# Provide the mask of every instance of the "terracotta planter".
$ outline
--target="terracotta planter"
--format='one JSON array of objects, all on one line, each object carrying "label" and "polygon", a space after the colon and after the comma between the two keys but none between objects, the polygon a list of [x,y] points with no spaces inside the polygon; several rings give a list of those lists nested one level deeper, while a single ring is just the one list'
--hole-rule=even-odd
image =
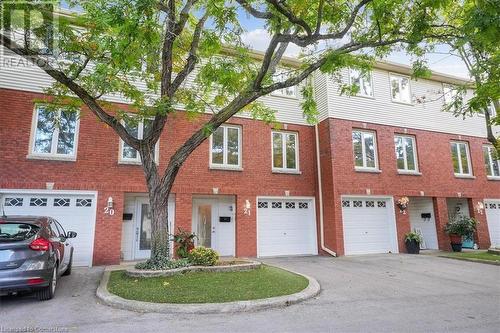
[{"label": "terracotta planter", "polygon": [[449,236],[452,249],[455,252],[461,252],[462,250],[462,236],[455,234],[450,234]]}]

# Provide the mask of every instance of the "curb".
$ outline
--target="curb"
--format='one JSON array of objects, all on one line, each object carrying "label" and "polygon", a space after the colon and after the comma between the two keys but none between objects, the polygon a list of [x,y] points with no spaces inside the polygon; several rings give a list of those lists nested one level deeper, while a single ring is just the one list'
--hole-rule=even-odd
[{"label": "curb", "polygon": [[284,269],[292,273],[305,277],[309,282],[308,286],[303,290],[294,294],[262,299],[221,303],[185,304],[159,303],[154,303],[125,299],[109,292],[107,286],[110,276],[111,271],[104,271],[96,293],[97,298],[107,305],[113,307],[126,310],[144,313],[149,313],[192,314],[234,313],[238,312],[255,311],[273,308],[289,306],[309,299],[318,295],[320,291],[320,285],[315,279],[306,275]]},{"label": "curb", "polygon": [[203,271],[214,272],[226,272],[245,271],[255,269],[261,266],[263,264],[259,262],[252,261],[247,263],[241,264],[230,265],[220,266],[191,266],[167,270],[159,270],[155,271],[149,270],[139,270],[134,268],[130,268],[125,270],[127,276],[134,277],[164,277],[187,273],[188,272],[199,272]]},{"label": "curb", "polygon": [[500,262],[491,261],[487,260],[477,259],[470,258],[456,257],[441,255],[438,256],[438,257],[450,259],[465,261],[483,264],[487,264],[491,265],[500,266]]}]

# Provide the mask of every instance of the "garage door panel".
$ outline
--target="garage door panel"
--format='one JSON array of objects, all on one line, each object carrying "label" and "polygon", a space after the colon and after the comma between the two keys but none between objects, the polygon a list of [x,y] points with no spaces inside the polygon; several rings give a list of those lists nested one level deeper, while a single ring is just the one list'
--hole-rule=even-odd
[{"label": "garage door panel", "polygon": [[490,241],[492,246],[500,246],[500,200],[484,200],[485,210],[488,226],[490,237]]},{"label": "garage door panel", "polygon": [[395,234],[395,225],[390,213],[390,207],[388,199],[372,198],[362,198],[346,197],[342,199],[342,207],[344,238],[344,250],[346,255],[354,254],[384,253],[397,251],[394,240]]},{"label": "garage door panel", "polygon": [[314,209],[311,199],[295,199],[281,198],[279,199],[259,199],[258,210],[258,256],[265,256],[317,254],[316,238],[316,227]]},{"label": "garage door panel", "polygon": [[87,194],[43,193],[25,194],[27,193],[8,193],[3,195],[4,201],[4,208],[7,215],[42,216],[48,216],[54,218],[62,225],[66,232],[73,231],[77,233],[77,237],[71,240],[74,247],[73,265],[78,266],[90,266],[92,263],[92,259],[95,224],[95,196]]}]

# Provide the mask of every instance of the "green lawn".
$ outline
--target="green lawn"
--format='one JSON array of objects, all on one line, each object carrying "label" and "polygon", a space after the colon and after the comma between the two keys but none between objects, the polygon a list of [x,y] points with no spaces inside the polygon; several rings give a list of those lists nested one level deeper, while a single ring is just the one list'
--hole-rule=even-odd
[{"label": "green lawn", "polygon": [[108,288],[109,291],[123,298],[135,300],[159,303],[216,303],[266,298],[296,293],[307,287],[308,279],[275,267],[264,266],[249,271],[216,273],[210,272],[194,272],[169,277],[139,278],[128,277],[123,270],[111,272]]},{"label": "green lawn", "polygon": [[489,253],[485,251],[476,252],[458,252],[447,254],[447,256],[460,258],[471,259],[487,260],[488,261],[500,262],[500,255]]}]

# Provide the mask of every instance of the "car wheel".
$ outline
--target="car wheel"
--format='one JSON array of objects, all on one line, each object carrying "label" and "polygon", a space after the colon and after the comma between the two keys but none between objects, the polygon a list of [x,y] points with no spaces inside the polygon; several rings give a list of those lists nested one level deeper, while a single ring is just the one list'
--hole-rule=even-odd
[{"label": "car wheel", "polygon": [[65,271],[62,275],[64,276],[68,276],[71,275],[72,268],[73,254],[71,254],[69,263],[66,270]]},{"label": "car wheel", "polygon": [[54,267],[51,279],[49,281],[49,285],[46,287],[37,291],[37,296],[40,301],[51,300],[54,296],[57,284],[57,266],[54,266]]}]

